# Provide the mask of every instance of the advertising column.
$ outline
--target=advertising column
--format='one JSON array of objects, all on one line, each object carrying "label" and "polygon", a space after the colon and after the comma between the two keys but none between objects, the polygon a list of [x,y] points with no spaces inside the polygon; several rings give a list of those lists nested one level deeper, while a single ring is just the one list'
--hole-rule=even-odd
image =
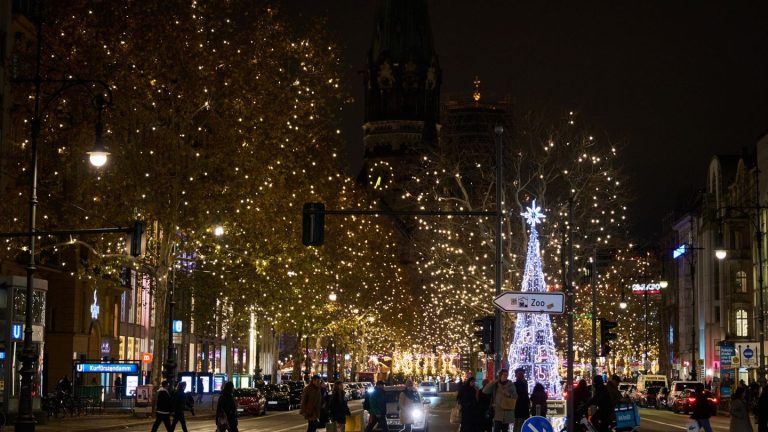
[{"label": "advertising column", "polygon": [[732,360],[735,355],[735,348],[733,342],[724,341],[719,344],[720,354],[720,383],[719,392],[721,398],[730,398],[731,394],[731,388],[734,382],[734,372]]}]

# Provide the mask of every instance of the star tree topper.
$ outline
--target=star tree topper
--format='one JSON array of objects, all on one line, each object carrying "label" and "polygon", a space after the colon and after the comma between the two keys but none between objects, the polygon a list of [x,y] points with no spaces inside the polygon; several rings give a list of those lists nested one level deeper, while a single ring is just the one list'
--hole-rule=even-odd
[{"label": "star tree topper", "polygon": [[536,205],[535,200],[532,201],[532,206],[527,208],[527,211],[521,214],[521,215],[525,217],[527,223],[533,227],[537,224],[541,223],[542,219],[546,216],[541,212],[541,208]]}]

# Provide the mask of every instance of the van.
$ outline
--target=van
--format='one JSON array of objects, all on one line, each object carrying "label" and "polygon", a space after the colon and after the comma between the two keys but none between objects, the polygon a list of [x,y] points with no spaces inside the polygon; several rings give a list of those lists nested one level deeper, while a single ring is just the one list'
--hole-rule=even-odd
[{"label": "van", "polygon": [[698,381],[673,381],[669,389],[668,401],[670,408],[674,402],[674,401],[678,394],[682,392],[687,389],[692,389],[698,392],[704,389],[704,384]]},{"label": "van", "polygon": [[668,387],[669,383],[665,375],[639,375],[637,379],[637,391],[643,392],[649,387]]}]

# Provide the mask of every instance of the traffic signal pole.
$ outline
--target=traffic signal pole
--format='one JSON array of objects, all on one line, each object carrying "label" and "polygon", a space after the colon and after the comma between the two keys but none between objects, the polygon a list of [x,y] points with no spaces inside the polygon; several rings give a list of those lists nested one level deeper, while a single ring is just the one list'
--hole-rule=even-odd
[{"label": "traffic signal pole", "polygon": [[[504,129],[502,125],[497,125],[494,130],[496,135],[496,222],[496,235],[495,244],[496,252],[495,275],[495,291],[496,297],[501,296],[503,275],[502,242],[502,224],[503,220],[502,203],[502,183],[503,175],[502,152],[502,137]],[[502,367],[502,339],[501,335],[502,323],[502,311],[498,308],[494,308],[495,312],[494,318],[494,373],[497,374]]]},{"label": "traffic signal pole", "polygon": [[575,432],[575,405],[573,396],[574,364],[574,305],[573,274],[574,263],[573,240],[573,196],[569,198],[568,207],[569,214],[568,235],[568,263],[567,276],[565,279],[565,287],[567,294],[567,300],[568,304],[567,309],[567,376],[566,380],[567,402],[567,432]]}]

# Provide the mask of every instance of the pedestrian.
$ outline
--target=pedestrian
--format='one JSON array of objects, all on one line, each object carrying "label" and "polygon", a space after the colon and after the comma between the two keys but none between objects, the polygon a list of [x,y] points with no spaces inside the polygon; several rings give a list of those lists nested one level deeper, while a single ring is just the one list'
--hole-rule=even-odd
[{"label": "pedestrian", "polygon": [[484,386],[483,393],[492,395],[492,404],[494,411],[494,432],[507,432],[509,428],[509,424],[514,422],[516,401],[518,397],[514,383],[508,379],[508,370],[502,368],[498,373],[497,378]]},{"label": "pedestrian", "polygon": [[56,388],[57,397],[59,401],[63,401],[63,400],[71,395],[72,387],[71,383],[65,374],[58,382]]},{"label": "pedestrian", "polygon": [[756,409],[757,413],[757,426],[758,432],[768,432],[768,385],[763,387],[758,399]]},{"label": "pedestrian", "polygon": [[203,379],[201,375],[198,375],[197,378],[196,383],[197,403],[199,404],[203,402],[204,384],[204,383]]},{"label": "pedestrian", "polygon": [[383,432],[389,432],[386,419],[387,407],[384,388],[384,381],[378,380],[368,400],[369,422],[364,432],[372,432],[377,423]]},{"label": "pedestrian", "polygon": [[457,401],[461,408],[461,413],[460,432],[483,432],[482,426],[485,420],[481,416],[478,394],[478,390],[475,377],[470,376],[467,380],[464,386],[459,389],[457,396]]},{"label": "pedestrian", "polygon": [[407,379],[405,383],[405,390],[399,394],[398,405],[400,414],[400,418],[403,429],[400,431],[411,431],[415,420],[414,413],[414,407],[420,407],[420,402],[418,393],[414,387],[412,379]]},{"label": "pedestrian", "polygon": [[547,401],[548,397],[544,387],[541,383],[536,383],[533,389],[531,397],[531,415],[536,416],[547,416]]},{"label": "pedestrian", "polygon": [[222,387],[220,397],[219,397],[216,409],[216,417],[217,431],[222,432],[226,431],[231,432],[238,432],[237,403],[234,397],[234,383],[228,380]]},{"label": "pedestrian", "polygon": [[157,432],[160,422],[164,424],[167,432],[172,432],[173,430],[170,419],[171,412],[173,409],[173,402],[167,387],[169,385],[168,381],[163,380],[156,396],[157,400],[155,409],[156,419],[152,427],[151,432]]},{"label": "pedestrian", "polygon": [[185,394],[186,386],[186,382],[182,381],[178,383],[176,391],[172,398],[173,398],[173,415],[172,430],[175,430],[177,423],[180,423],[183,431],[188,432],[185,419],[184,412],[187,408],[187,395]]},{"label": "pedestrian", "polygon": [[122,379],[120,375],[119,375],[115,378],[114,382],[115,392],[116,399],[120,400],[122,397],[123,390]]},{"label": "pedestrian", "polygon": [[704,429],[705,432],[713,432],[710,422],[710,418],[712,414],[713,409],[703,389],[696,392],[695,401],[691,418],[697,422],[700,429]]},{"label": "pedestrian", "polygon": [[621,381],[620,377],[614,373],[610,378],[606,384],[606,387],[612,403],[615,408],[619,403],[621,403],[623,398],[619,389],[619,385]]},{"label": "pedestrian", "polygon": [[526,419],[530,416],[530,400],[528,392],[528,384],[525,378],[525,369],[522,367],[515,369],[515,381],[514,383],[518,398],[515,407],[515,417],[513,431],[518,432],[522,431],[522,425]]},{"label": "pedestrian", "polygon": [[749,397],[748,398],[750,412],[752,412],[757,403],[760,393],[760,386],[756,381],[752,381],[749,386],[748,393]]},{"label": "pedestrian", "polygon": [[320,375],[314,375],[307,386],[302,390],[300,414],[308,421],[307,432],[315,432],[318,428],[323,401],[322,388],[322,381]]},{"label": "pedestrian", "polygon": [[493,426],[493,408],[491,407],[492,401],[492,396],[482,392],[482,389],[491,381],[487,378],[485,378],[478,389],[478,414],[480,421],[480,432],[492,432]]},{"label": "pedestrian", "polygon": [[347,416],[351,416],[351,412],[346,401],[343,383],[340,380],[335,382],[329,405],[330,420],[336,424],[336,432],[345,432],[346,418]]},{"label": "pedestrian", "polygon": [[579,423],[586,412],[587,408],[585,405],[587,401],[591,398],[591,392],[589,387],[585,379],[580,379],[577,385],[573,390],[575,418],[575,423],[579,425]]},{"label": "pedestrian", "polygon": [[614,407],[610,396],[606,387],[603,382],[603,377],[596,374],[593,378],[593,396],[586,403],[586,407],[596,406],[597,410],[592,416],[590,420],[597,432],[609,432],[612,420],[614,416]]},{"label": "pedestrian", "polygon": [[746,392],[744,387],[737,388],[732,397],[730,412],[731,413],[730,424],[730,432],[753,432],[752,426],[750,421],[748,405],[746,402],[745,397]]}]

